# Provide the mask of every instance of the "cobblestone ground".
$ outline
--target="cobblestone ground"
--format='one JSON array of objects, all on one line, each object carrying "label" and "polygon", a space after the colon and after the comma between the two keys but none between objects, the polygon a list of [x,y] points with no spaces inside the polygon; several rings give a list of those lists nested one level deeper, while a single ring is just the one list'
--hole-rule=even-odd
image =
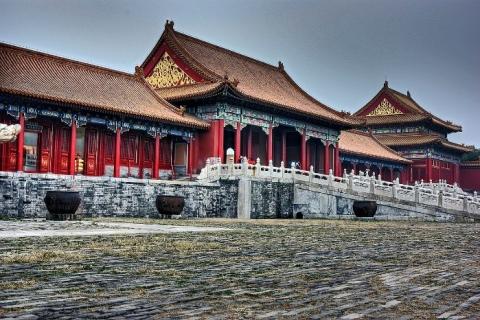
[{"label": "cobblestone ground", "polygon": [[346,319],[369,318],[389,319],[480,318],[480,225],[392,222],[265,220],[246,222],[231,220],[158,221],[146,220],[127,220],[150,223],[226,227],[234,230],[211,233],[184,233],[104,236],[0,239],[0,317],[47,318],[127,318],[131,319],[154,318],[342,318]]}]

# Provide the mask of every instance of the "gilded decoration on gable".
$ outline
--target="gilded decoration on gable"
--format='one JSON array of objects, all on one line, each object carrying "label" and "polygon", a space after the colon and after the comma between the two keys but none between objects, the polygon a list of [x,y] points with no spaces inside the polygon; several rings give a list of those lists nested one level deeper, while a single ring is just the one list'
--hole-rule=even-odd
[{"label": "gilded decoration on gable", "polygon": [[195,84],[195,81],[176,65],[172,58],[165,52],[153,70],[152,74],[146,78],[146,81],[155,88],[159,88],[177,86],[191,84]]},{"label": "gilded decoration on gable", "polygon": [[381,102],[374,110],[370,112],[367,116],[379,116],[392,115],[396,115],[403,114],[400,110],[396,109],[385,97]]}]

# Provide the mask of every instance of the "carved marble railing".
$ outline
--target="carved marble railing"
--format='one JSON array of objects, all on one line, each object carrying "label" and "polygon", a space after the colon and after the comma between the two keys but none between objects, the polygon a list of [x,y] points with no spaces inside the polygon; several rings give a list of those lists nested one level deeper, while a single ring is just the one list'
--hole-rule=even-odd
[{"label": "carved marble railing", "polygon": [[301,181],[345,192],[361,194],[367,197],[372,195],[404,201],[471,213],[480,214],[480,200],[476,191],[472,196],[455,185],[449,185],[444,182],[434,184],[421,182],[414,185],[408,185],[400,184],[398,178],[392,182],[382,181],[380,176],[368,175],[368,172],[357,175],[344,171],[343,177],[335,177],[331,169],[328,175],[313,172],[313,165],[309,171],[297,169],[293,166],[289,168],[284,166],[283,161],[280,167],[274,167],[271,161],[268,166],[261,165],[258,158],[256,164],[249,164],[245,162],[224,164],[220,163],[210,164],[209,160],[197,179],[213,181],[221,178],[250,177],[262,179],[276,179],[288,181]]}]

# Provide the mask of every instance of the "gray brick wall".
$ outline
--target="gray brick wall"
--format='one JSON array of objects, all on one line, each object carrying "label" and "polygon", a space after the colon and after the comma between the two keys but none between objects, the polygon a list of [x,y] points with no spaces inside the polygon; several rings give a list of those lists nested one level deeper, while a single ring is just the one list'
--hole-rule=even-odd
[{"label": "gray brick wall", "polygon": [[251,188],[251,218],[292,218],[293,193],[294,184],[275,181],[267,181],[253,180]]},{"label": "gray brick wall", "polygon": [[47,210],[43,200],[47,190],[74,190],[79,191],[82,198],[81,212],[86,216],[133,216],[142,217],[147,216],[154,217],[158,215],[155,205],[155,199],[157,194],[174,195],[180,195],[185,197],[185,206],[182,216],[187,217],[237,217],[237,190],[238,180],[229,180],[218,183],[183,182],[175,181],[147,180],[120,178],[71,176],[44,174],[33,174],[0,172],[0,217],[19,218],[46,218]]}]

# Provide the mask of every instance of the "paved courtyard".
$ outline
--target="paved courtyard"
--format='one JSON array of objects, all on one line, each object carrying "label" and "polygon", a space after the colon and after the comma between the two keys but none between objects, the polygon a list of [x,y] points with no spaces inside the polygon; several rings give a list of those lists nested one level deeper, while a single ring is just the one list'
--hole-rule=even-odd
[{"label": "paved courtyard", "polygon": [[[125,229],[125,225],[102,225],[116,222],[153,224],[136,228],[158,228],[157,224],[225,228],[229,230],[209,230],[205,232],[135,233],[102,234],[82,236],[73,233],[69,236],[0,238],[0,318],[17,317],[24,319],[47,318],[117,318],[141,319],[146,318],[329,318],[428,319],[437,318],[460,319],[478,319],[480,314],[480,225],[394,222],[267,220],[240,222],[236,220],[103,220],[87,222],[90,229]],[[10,228],[35,229],[35,223],[1,222],[0,232],[5,234]],[[52,229],[61,230],[85,228],[78,225],[43,223]]]}]

